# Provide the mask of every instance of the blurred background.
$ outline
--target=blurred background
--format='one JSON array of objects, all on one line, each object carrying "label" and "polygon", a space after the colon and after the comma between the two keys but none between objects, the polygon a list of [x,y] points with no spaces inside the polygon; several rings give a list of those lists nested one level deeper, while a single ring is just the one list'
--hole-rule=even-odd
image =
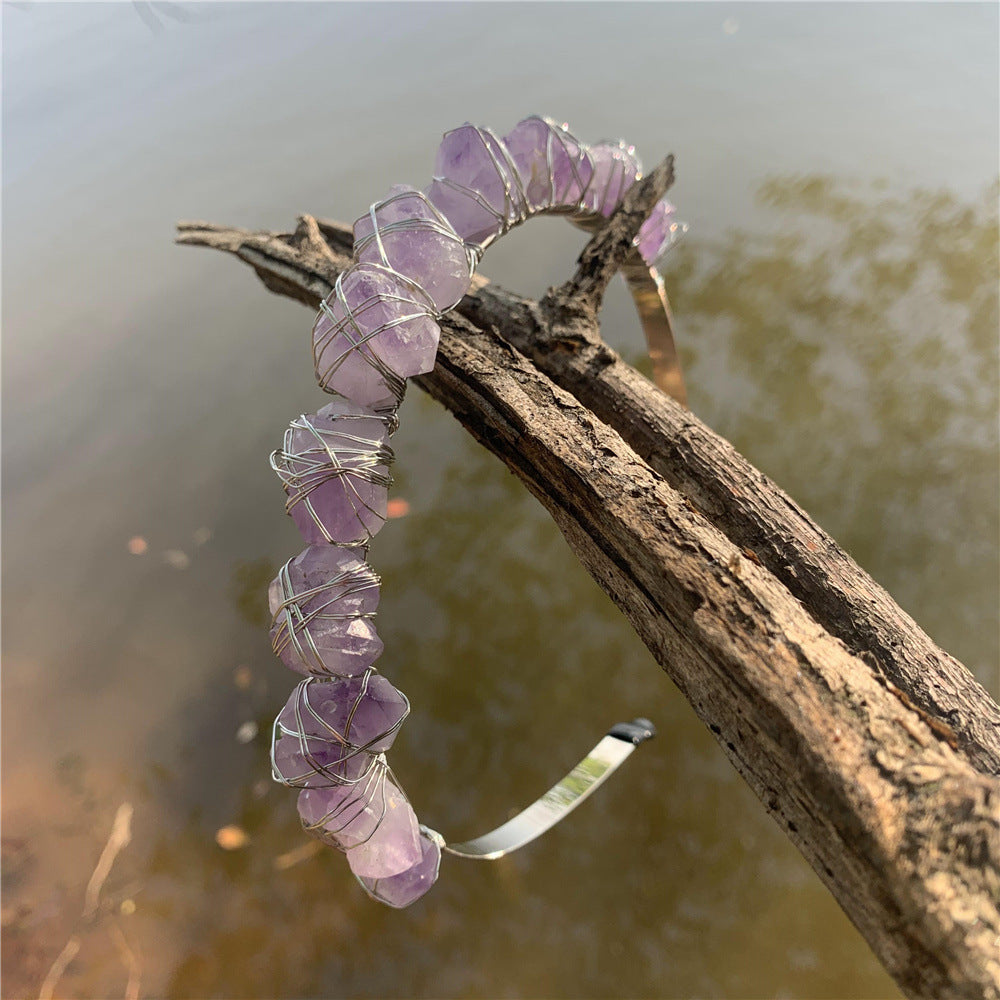
[{"label": "blurred background", "polygon": [[[246,266],[221,254],[172,245],[175,220],[198,218],[253,228],[289,229],[300,211],[351,221],[394,182],[426,183],[441,132],[468,119],[503,131],[531,111],[567,120],[582,139],[626,136],[649,164],[676,153],[675,201],[692,230],[665,268],[694,411],[802,503],[934,637],[998,694],[997,367],[998,7],[956,4],[60,4],[3,3],[3,996],[36,996],[66,941],[79,943],[54,992],[69,997],[890,997],[898,994],[856,931],[731,767],[615,608],[578,565],[538,504],[437,405],[411,390],[398,434],[394,517],[374,543],[372,561],[383,577],[381,670],[414,702],[392,760],[421,817],[452,839],[481,833],[542,793],[617,719],[648,714],[662,734],[571,819],[533,846],[490,866],[446,858],[438,887],[404,913],[369,902],[338,855],[312,850],[296,819],[295,794],[269,781],[268,727],[296,680],[269,652],[265,583],[301,547],[267,459],[288,420],[325,402],[312,377],[308,311],[265,291]],[[534,296],[567,276],[586,237],[554,218],[512,233],[483,263],[490,278]],[[83,922],[84,892],[121,806],[133,808],[132,836],[103,883],[99,919]],[[607,340],[642,367],[642,339],[623,285],[614,287],[603,316]]]}]

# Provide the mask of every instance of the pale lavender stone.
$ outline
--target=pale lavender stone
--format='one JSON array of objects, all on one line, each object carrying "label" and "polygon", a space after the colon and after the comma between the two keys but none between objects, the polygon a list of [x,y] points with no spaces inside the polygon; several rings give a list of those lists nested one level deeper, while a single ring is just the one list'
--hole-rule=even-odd
[{"label": "pale lavender stone", "polygon": [[530,116],[517,124],[503,140],[520,177],[530,211],[538,211],[553,207],[571,207],[577,205],[591,180],[593,168],[587,148],[571,134],[566,126],[537,116]]},{"label": "pale lavender stone", "polygon": [[379,577],[354,552],[335,546],[322,545],[309,547],[285,565],[269,586],[269,603],[273,619],[270,635],[274,651],[288,667],[303,674],[321,676],[355,676],[364,673],[383,651],[383,645],[370,619],[377,609],[379,597]]},{"label": "pale lavender stone", "polygon": [[355,253],[358,260],[385,265],[417,283],[428,295],[440,313],[455,306],[468,290],[471,277],[469,257],[462,239],[420,191],[404,185],[395,185],[390,190],[389,196],[354,222]]},{"label": "pale lavender stone", "polygon": [[405,378],[433,370],[440,330],[432,315],[430,304],[418,289],[383,266],[366,262],[355,265],[343,272],[336,288],[325,301],[313,329],[314,360],[320,387],[378,411],[390,408],[402,395]]},{"label": "pale lavender stone", "polygon": [[420,839],[422,857],[416,864],[397,875],[379,879],[364,878],[360,880],[367,891],[378,900],[395,908],[404,908],[415,902],[427,892],[437,880],[441,854],[438,844],[422,833]]},{"label": "pale lavender stone", "polygon": [[[347,858],[351,869],[357,877],[379,879],[399,874],[419,862],[422,857],[417,819],[411,805],[392,783],[387,780],[382,784],[385,790],[383,815],[374,832],[362,843],[347,849]],[[378,810],[379,798],[376,794],[372,807]]]},{"label": "pale lavender stone", "polygon": [[643,224],[634,242],[643,260],[651,266],[669,250],[687,230],[687,226],[676,219],[676,208],[665,198],[657,202],[648,218]]},{"label": "pale lavender stone", "polygon": [[426,192],[429,199],[445,216],[460,236],[469,243],[486,246],[507,226],[520,220],[525,210],[513,169],[500,141],[490,132],[467,123],[445,134],[438,151],[435,163],[435,177]]},{"label": "pale lavender stone", "polygon": [[363,867],[398,867],[395,874],[412,864],[420,857],[418,825],[412,809],[400,790],[387,778],[385,766],[381,765],[369,776],[356,783],[303,790],[298,797],[298,811],[305,830],[330,845],[344,851],[359,850],[374,840],[381,844],[379,851],[362,853],[359,860]]},{"label": "pale lavender stone", "polygon": [[621,140],[602,142],[589,147],[594,166],[593,180],[584,200],[586,207],[608,218],[616,209],[627,191],[641,175],[641,164],[633,148]]},{"label": "pale lavender stone", "polygon": [[274,779],[298,787],[321,787],[358,779],[373,766],[374,756],[388,750],[409,710],[408,700],[387,679],[371,671],[360,677],[331,679],[307,678],[296,687],[276,719],[272,749]]},{"label": "pale lavender stone", "polygon": [[272,455],[272,464],[284,484],[288,499],[286,508],[305,539],[309,544],[334,543],[346,545],[368,542],[383,525],[387,515],[387,493],[391,480],[387,467],[393,456],[388,444],[389,419],[346,399],[337,399],[313,414],[298,417],[286,431],[282,449]]}]

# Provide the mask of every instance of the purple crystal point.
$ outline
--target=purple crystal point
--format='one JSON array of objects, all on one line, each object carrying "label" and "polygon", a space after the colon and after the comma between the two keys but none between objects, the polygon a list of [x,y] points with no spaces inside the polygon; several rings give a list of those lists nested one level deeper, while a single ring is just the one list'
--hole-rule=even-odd
[{"label": "purple crystal point", "polygon": [[361,843],[347,849],[348,862],[355,876],[378,879],[400,874],[419,862],[422,857],[417,819],[415,813],[403,794],[393,783],[387,779],[382,782],[383,796],[374,795],[372,808],[377,812],[380,801],[384,803],[380,820],[374,832]]},{"label": "purple crystal point", "polygon": [[390,748],[402,723],[409,711],[409,701],[388,680],[370,670],[361,677],[332,679],[307,678],[295,688],[275,722],[272,746],[272,767],[275,780],[297,787],[314,788],[357,780],[371,768],[376,756]]},{"label": "purple crystal point", "polygon": [[530,211],[537,211],[553,207],[572,207],[579,203],[591,180],[593,168],[587,149],[569,132],[568,127],[538,116],[529,116],[517,124],[503,140],[517,169]]},{"label": "purple crystal point", "polygon": [[462,240],[448,221],[428,200],[423,193],[407,186],[394,185],[386,199],[372,206],[371,211],[354,222],[355,253],[358,260],[385,265],[419,285],[428,295],[440,313],[455,306],[468,290],[472,272],[469,254]]},{"label": "purple crystal point", "polygon": [[334,290],[323,303],[313,331],[314,358],[320,386],[363,405],[379,410],[390,409],[402,399],[406,378],[433,369],[440,330],[432,315],[432,304],[419,287],[382,265],[365,262],[353,266],[341,274]]},{"label": "purple crystal point", "polygon": [[353,552],[339,546],[310,546],[284,566],[269,587],[269,602],[273,620],[270,634],[274,651],[289,668],[308,675],[356,676],[365,672],[382,652],[383,646],[370,619],[377,609],[379,597],[379,577]]},{"label": "purple crystal point", "polygon": [[594,168],[592,184],[584,199],[585,207],[609,217],[618,205],[626,192],[641,176],[642,167],[633,147],[628,145],[622,140],[601,142],[590,147]]},{"label": "purple crystal point", "polygon": [[361,878],[360,881],[367,892],[374,898],[395,908],[404,908],[415,902],[425,894],[437,880],[441,854],[439,845],[425,834],[421,833],[420,838],[422,857],[416,864],[397,875],[379,879]]},{"label": "purple crystal point", "polygon": [[367,408],[339,398],[311,415],[299,416],[286,431],[282,448],[271,455],[271,464],[283,482],[288,499],[286,508],[307,542],[313,544],[328,543],[351,544],[366,543],[381,528],[386,518],[387,490],[392,480],[387,469],[394,456],[388,446],[389,420]]},{"label": "purple crystal point", "polygon": [[686,224],[676,219],[676,209],[665,197],[655,205],[650,215],[643,224],[634,242],[643,260],[651,266],[676,244],[688,229]]},{"label": "purple crystal point", "polygon": [[459,235],[468,242],[486,247],[503,229],[523,219],[526,209],[514,166],[500,140],[489,129],[481,129],[468,123],[445,134],[436,157],[434,179],[427,190],[427,197],[444,215]]}]

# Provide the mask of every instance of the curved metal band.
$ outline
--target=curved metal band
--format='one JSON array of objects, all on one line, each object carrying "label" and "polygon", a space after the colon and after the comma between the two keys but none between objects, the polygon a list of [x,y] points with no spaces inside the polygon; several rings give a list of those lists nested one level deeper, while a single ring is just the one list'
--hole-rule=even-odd
[{"label": "curved metal band", "polygon": [[683,406],[687,407],[687,394],[679,357],[674,340],[672,317],[662,277],[657,269],[644,263],[636,251],[621,269],[638,311],[647,343],[647,349],[652,365],[652,374],[654,383]]},{"label": "curved metal band", "polygon": [[621,723],[611,728],[606,736],[559,782],[534,803],[500,827],[475,839],[457,844],[446,844],[441,837],[439,844],[445,852],[461,857],[479,860],[495,860],[529,843],[549,830],[588,797],[629,757],[636,747],[655,735],[655,728],[649,720],[639,718],[630,723]]},{"label": "curved metal band", "polygon": [[[652,366],[652,377],[654,384],[687,408],[687,393],[679,356],[674,339],[672,315],[666,293],[663,279],[658,269],[646,263],[634,247],[620,270],[630,291],[641,321]],[[570,216],[570,221],[579,228],[591,233],[596,232],[607,220],[601,215],[578,212]]]}]

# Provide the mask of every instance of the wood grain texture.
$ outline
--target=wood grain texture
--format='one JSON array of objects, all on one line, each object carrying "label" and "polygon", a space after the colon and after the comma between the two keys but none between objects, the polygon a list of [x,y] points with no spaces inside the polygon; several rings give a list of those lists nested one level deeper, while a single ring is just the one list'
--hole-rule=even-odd
[{"label": "wood grain texture", "polygon": [[[635,189],[605,231],[596,234],[575,278],[537,304],[479,281],[458,310],[444,318],[437,368],[416,383],[449,409],[476,439],[505,462],[550,513],[583,564],[614,601],[716,738],[722,749],[829,888],[904,991],[915,997],[1000,997],[1000,711],[960,664],[936,647],[873,581],[786,496],[694,416],[658,392],[600,341],[596,313],[614,258],[668,182],[673,166],[666,164]],[[316,307],[350,259],[350,230],[303,216],[294,234],[254,233],[202,223],[181,223],[178,242],[227,250],[249,263],[270,289]]]}]

